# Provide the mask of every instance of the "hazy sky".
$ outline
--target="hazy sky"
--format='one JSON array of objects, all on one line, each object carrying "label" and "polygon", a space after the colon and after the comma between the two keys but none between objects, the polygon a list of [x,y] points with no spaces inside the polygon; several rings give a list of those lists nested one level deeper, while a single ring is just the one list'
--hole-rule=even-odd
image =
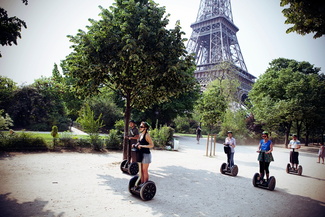
[{"label": "hazy sky", "polygon": [[[18,45],[0,47],[2,55],[0,59],[0,74],[12,79],[18,84],[29,84],[42,76],[47,77],[51,76],[54,63],[58,64],[71,52],[69,48],[71,44],[66,36],[76,34],[79,29],[86,30],[85,26],[89,25],[88,18],[98,20],[100,11],[99,4],[105,8],[112,6],[113,0],[30,0],[26,7],[21,0],[0,0],[0,6],[7,10],[9,16],[16,16],[25,21],[28,27],[22,31],[22,39],[18,39]],[[318,39],[313,39],[311,35],[302,36],[295,33],[285,34],[286,29],[291,26],[284,24],[285,19],[282,13],[283,8],[279,6],[281,0],[231,0],[234,24],[239,28],[237,35],[239,43],[248,71],[256,77],[263,74],[272,60],[281,57],[303,61],[307,61],[317,67],[321,67],[323,72],[325,71],[325,37]],[[200,0],[154,0],[162,6],[166,6],[167,13],[170,13],[170,29],[174,26],[176,20],[180,20],[182,29],[186,34],[186,38],[189,38],[192,32],[190,25],[195,22],[199,6]]]}]

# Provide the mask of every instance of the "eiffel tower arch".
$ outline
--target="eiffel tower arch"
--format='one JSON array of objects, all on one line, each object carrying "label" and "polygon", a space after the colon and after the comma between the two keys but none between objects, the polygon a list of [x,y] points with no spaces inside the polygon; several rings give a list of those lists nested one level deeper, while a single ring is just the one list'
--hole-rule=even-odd
[{"label": "eiffel tower arch", "polygon": [[250,91],[256,77],[248,73],[239,45],[236,34],[239,30],[233,22],[230,0],[201,0],[196,20],[191,26],[192,30],[192,33],[187,45],[187,52],[195,54],[196,69],[195,76],[203,89],[205,89],[206,85],[210,82],[225,75],[223,64],[228,63],[232,66],[228,70],[235,72],[236,76],[240,83],[240,88],[238,92],[238,96],[241,101],[245,100],[249,91]]}]

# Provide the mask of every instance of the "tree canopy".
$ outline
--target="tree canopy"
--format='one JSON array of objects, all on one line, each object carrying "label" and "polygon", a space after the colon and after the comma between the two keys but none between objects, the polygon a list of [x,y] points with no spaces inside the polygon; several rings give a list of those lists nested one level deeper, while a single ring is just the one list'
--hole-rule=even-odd
[{"label": "tree canopy", "polygon": [[314,38],[318,38],[322,37],[325,33],[325,2],[316,0],[281,0],[280,6],[284,7],[288,5],[288,8],[283,9],[282,12],[286,18],[285,24],[294,24],[293,26],[287,29],[286,33],[295,32],[299,34],[303,35],[311,33],[315,33]]},{"label": "tree canopy", "polygon": [[324,109],[319,100],[325,97],[324,94],[324,81],[321,80],[321,77],[318,73],[320,68],[316,68],[308,62],[296,62],[298,61],[283,58],[279,58],[271,62],[269,67],[263,75],[257,80],[249,94],[249,98],[252,104],[251,110],[256,120],[266,125],[265,128],[275,131],[282,127],[286,134],[286,139],[285,143],[287,144],[290,131],[293,123],[304,123],[305,126],[311,125],[311,121],[319,119]]}]

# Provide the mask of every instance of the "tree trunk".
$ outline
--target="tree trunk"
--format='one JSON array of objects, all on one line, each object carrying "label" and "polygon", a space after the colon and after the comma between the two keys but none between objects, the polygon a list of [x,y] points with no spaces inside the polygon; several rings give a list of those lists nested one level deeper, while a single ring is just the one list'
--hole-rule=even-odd
[{"label": "tree trunk", "polygon": [[309,140],[309,134],[310,134],[309,130],[306,130],[306,136],[305,140],[306,138],[305,145],[306,146],[308,146]]},{"label": "tree trunk", "polygon": [[284,143],[286,149],[289,143],[289,136],[292,124],[292,122],[288,122],[290,123],[287,123],[287,126],[285,123],[285,145]]},{"label": "tree trunk", "polygon": [[123,160],[124,160],[128,159],[128,155],[131,154],[127,152],[129,152],[129,141],[126,137],[128,136],[129,124],[131,112],[132,109],[130,105],[130,96],[127,96],[126,101],[126,107],[124,117],[125,124],[124,127],[124,131],[123,148]]}]

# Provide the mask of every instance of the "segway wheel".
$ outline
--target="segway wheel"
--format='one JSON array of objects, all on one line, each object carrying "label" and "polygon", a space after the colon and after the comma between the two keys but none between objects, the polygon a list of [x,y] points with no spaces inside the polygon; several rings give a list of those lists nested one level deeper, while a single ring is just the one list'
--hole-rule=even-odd
[{"label": "segway wheel", "polygon": [[136,182],[138,178],[138,176],[135,176],[131,178],[129,182],[128,189],[130,193],[134,195],[135,193],[130,189],[134,187]]},{"label": "segway wheel", "polygon": [[289,173],[291,169],[291,167],[289,163],[288,163],[286,168],[286,172]]},{"label": "segway wheel", "polygon": [[268,185],[268,190],[273,191],[275,187],[276,183],[276,180],[274,176],[272,176],[269,178]]},{"label": "segway wheel", "polygon": [[129,166],[128,171],[130,175],[136,175],[137,174],[139,170],[138,163],[134,162],[135,163],[131,163]]},{"label": "segway wheel", "polygon": [[232,176],[237,176],[238,172],[238,167],[239,166],[235,165],[231,168],[231,172]]},{"label": "segway wheel", "polygon": [[142,187],[141,186],[140,195],[141,199],[145,201],[150,200],[155,196],[156,192],[156,186],[154,182],[150,181],[149,181],[145,183],[144,183]]},{"label": "segway wheel", "polygon": [[301,165],[299,165],[298,170],[298,175],[302,175],[302,173],[303,169]]},{"label": "segway wheel", "polygon": [[123,160],[121,164],[120,163],[120,168],[122,172],[126,172],[125,170],[125,166],[127,168],[128,164],[127,166],[128,163],[128,160]]},{"label": "segway wheel", "polygon": [[260,176],[259,173],[255,173],[253,177],[252,182],[254,187],[257,187],[258,177]]},{"label": "segway wheel", "polygon": [[225,163],[223,163],[220,168],[220,173],[225,174],[225,170],[227,166],[227,164]]}]

